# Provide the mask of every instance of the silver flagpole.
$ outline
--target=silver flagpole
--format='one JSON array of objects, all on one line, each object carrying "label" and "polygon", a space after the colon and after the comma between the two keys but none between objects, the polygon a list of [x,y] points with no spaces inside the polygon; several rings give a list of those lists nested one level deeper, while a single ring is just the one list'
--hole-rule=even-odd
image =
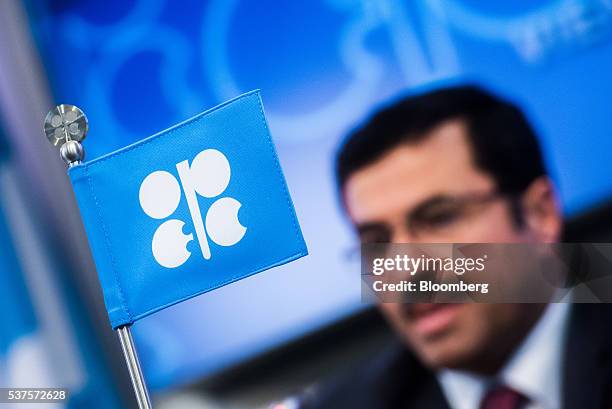
[{"label": "silver flagpole", "polygon": [[[84,150],[80,142],[84,139],[88,131],[88,121],[84,113],[77,106],[63,104],[57,106],[47,114],[44,125],[45,134],[52,145],[60,148],[60,156],[69,168],[81,164],[85,155]],[[150,398],[129,326],[127,325],[116,328],[118,333],[123,353],[129,372],[132,384],[137,400],[139,409],[152,409]]]},{"label": "silver flagpole", "polygon": [[120,340],[123,352],[128,368],[133,387],[135,392],[139,408],[142,409],[151,409],[152,407],[148,391],[140,365],[138,357],[129,326],[125,325],[117,328],[117,332]]}]

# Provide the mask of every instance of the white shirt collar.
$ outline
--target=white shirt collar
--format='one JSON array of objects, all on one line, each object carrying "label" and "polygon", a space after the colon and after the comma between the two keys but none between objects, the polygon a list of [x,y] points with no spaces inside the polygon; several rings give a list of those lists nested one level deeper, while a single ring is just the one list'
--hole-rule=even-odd
[{"label": "white shirt collar", "polygon": [[[559,409],[561,405],[561,377],[566,323],[569,312],[570,304],[564,303],[551,303],[546,309],[544,313],[501,371],[498,377],[499,382],[520,392],[529,398],[530,403],[526,408],[551,409]],[[448,370],[438,372],[438,380],[452,409],[477,409],[491,381],[484,377],[462,371]]]},{"label": "white shirt collar", "polygon": [[488,382],[486,378],[473,374],[467,372],[451,370],[444,370],[439,373],[437,377],[442,389],[451,409],[477,409],[485,393]]}]

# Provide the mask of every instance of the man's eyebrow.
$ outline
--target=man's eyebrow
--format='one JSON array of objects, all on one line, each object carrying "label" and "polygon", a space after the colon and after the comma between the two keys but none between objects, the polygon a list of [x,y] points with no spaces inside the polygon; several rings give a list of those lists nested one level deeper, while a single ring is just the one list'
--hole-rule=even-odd
[{"label": "man's eyebrow", "polygon": [[425,200],[414,206],[410,213],[418,212],[431,206],[453,201],[455,198],[451,196],[444,194],[439,194]]},{"label": "man's eyebrow", "polygon": [[[451,201],[454,199],[452,196],[445,194],[438,194],[421,202],[412,208],[407,210],[406,213],[410,213],[417,212],[421,211],[431,206]],[[371,222],[355,223],[355,230],[359,233],[366,233],[372,231],[388,230],[389,226],[383,221],[377,222]]]},{"label": "man's eyebrow", "polygon": [[371,231],[382,230],[388,230],[388,226],[385,223],[381,222],[366,222],[364,223],[356,224],[355,228],[357,232],[362,233]]}]

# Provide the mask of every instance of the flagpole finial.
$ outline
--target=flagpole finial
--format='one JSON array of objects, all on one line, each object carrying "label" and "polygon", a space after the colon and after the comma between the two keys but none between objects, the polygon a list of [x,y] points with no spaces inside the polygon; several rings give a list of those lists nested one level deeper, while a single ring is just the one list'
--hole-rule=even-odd
[{"label": "flagpole finial", "polygon": [[87,118],[81,109],[73,105],[61,104],[52,109],[47,115],[44,124],[44,130],[47,138],[52,145],[60,148],[60,154],[64,162],[70,167],[80,164],[84,158],[85,154],[83,147],[80,142],[85,139],[88,131],[88,122]]},{"label": "flagpole finial", "polygon": [[60,154],[63,161],[69,166],[73,166],[79,163],[81,163],[84,158],[84,151],[83,147],[79,142],[70,140],[63,144],[60,148]]}]

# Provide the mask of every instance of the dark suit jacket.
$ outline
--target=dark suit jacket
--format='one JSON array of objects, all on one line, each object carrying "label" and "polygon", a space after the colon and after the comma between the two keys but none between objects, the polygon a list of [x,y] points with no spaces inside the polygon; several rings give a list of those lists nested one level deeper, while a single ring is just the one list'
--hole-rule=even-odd
[{"label": "dark suit jacket", "polygon": [[[397,345],[381,357],[353,371],[351,375],[346,376],[325,386],[313,395],[304,398],[301,408],[308,409],[401,409],[407,408],[422,409],[450,409],[434,375],[420,364],[414,356],[404,348]],[[610,357],[612,350],[612,305],[604,304],[574,304],[570,313],[562,378],[562,399],[563,409],[589,409],[612,408],[612,363]]]}]

